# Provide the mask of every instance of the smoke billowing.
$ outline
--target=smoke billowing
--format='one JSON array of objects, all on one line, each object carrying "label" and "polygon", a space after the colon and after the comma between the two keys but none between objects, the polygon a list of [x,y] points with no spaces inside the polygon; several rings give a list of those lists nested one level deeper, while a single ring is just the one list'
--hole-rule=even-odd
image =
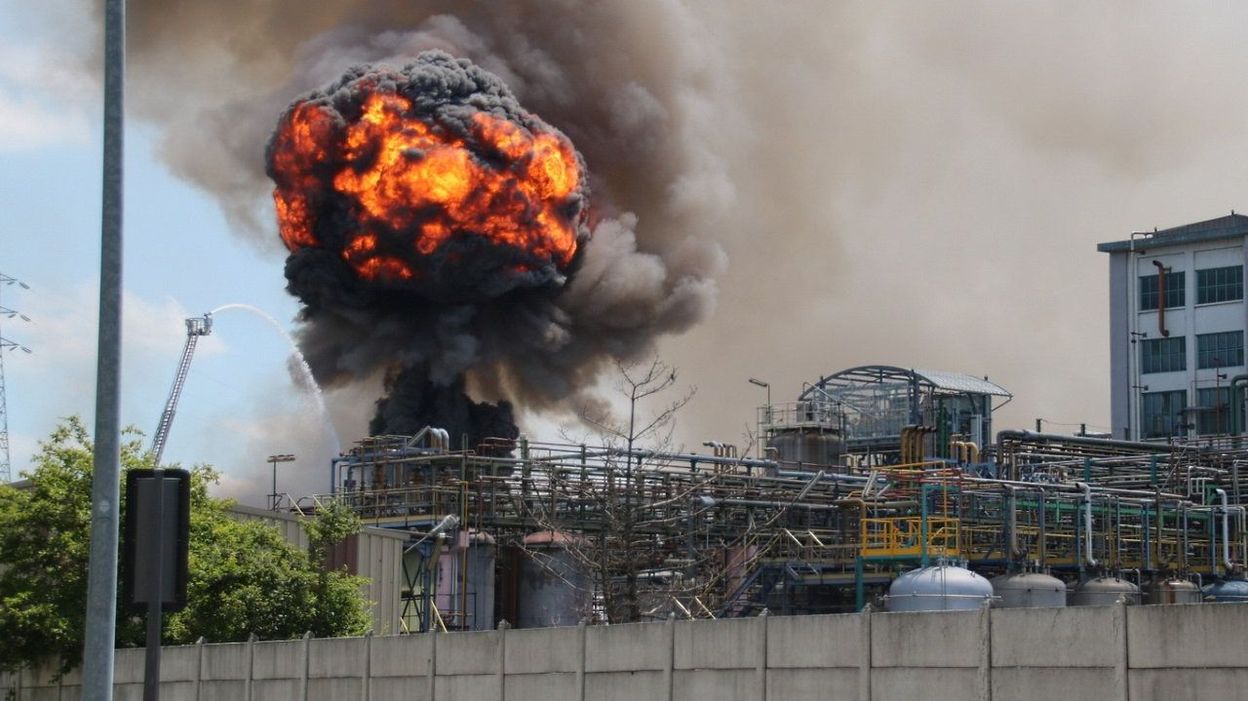
[{"label": "smoke billowing", "polygon": [[[577,339],[581,321],[560,302],[562,289],[588,237],[583,163],[565,136],[521,108],[506,86],[495,76],[464,60],[431,50],[399,69],[359,66],[326,88],[299,98],[282,116],[267,150],[268,173],[275,183],[274,198],[281,238],[291,252],[286,265],[287,288],[303,302],[304,344],[319,350],[311,359],[325,380],[347,382],[380,369],[394,372],[370,429],[373,433],[413,433],[425,424],[443,427],[475,444],[486,437],[516,438],[509,404],[474,403],[463,393],[464,374],[480,366],[508,373],[512,387],[529,395],[551,396],[546,386],[530,380],[529,366],[594,363],[605,353],[609,338]],[[359,344],[383,328],[392,330],[369,357],[356,355]],[[481,324],[505,327],[504,336]],[[508,323],[519,316],[529,323]]]},{"label": "smoke billowing", "polygon": [[[934,4],[795,0],[767,9],[743,0],[461,1],[344,0],[329,7],[285,0],[129,1],[129,107],[160,126],[162,155],[181,176],[217,195],[236,229],[263,247],[273,245],[271,189],[260,158],[276,117],[297,96],[325,84],[360,62],[401,66],[424,49],[442,49],[500,76],[523,106],[568,136],[585,157],[593,202],[602,217],[569,286],[613,286],[614,296],[563,295],[579,316],[607,326],[651,318],[656,332],[688,330],[719,304],[713,322],[663,343],[665,354],[700,390],[680,420],[684,441],[734,440],[762,396],[744,377],[770,381],[775,399],[796,394],[802,382],[850,366],[878,362],[987,374],[1015,393],[998,426],[1031,426],[1036,418],[1109,429],[1104,262],[1094,243],[1241,210],[1248,167],[1242,76],[1248,73],[1248,45],[1240,36],[1248,11],[1241,5],[1182,7],[1163,2],[1113,2],[1077,7],[964,0]],[[592,364],[568,369],[531,367],[556,397],[590,381]],[[349,355],[332,352],[352,374],[387,343],[369,338]],[[479,372],[468,384],[481,398],[508,396],[493,370]],[[450,322],[430,333],[467,342]],[[719,274],[723,259],[716,241],[732,254],[733,269]],[[335,394],[360,396],[353,384]]]}]

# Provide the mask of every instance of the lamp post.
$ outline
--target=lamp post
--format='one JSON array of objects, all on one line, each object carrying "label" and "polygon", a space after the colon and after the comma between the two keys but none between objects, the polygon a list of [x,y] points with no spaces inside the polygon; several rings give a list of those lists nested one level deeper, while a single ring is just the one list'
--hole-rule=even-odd
[{"label": "lamp post", "polygon": [[[766,389],[766,411],[764,415],[766,418],[766,422],[769,426],[772,421],[772,412],[770,394],[770,384],[752,377],[747,379],[750,384]],[[759,458],[763,458],[762,443],[761,435],[757,437],[758,445],[757,453]]]},{"label": "lamp post", "polygon": [[277,511],[279,503],[279,495],[277,491],[276,471],[278,462],[290,462],[295,460],[295,455],[291,454],[277,454],[268,456],[267,461],[271,463],[272,467],[272,477],[271,510]]}]

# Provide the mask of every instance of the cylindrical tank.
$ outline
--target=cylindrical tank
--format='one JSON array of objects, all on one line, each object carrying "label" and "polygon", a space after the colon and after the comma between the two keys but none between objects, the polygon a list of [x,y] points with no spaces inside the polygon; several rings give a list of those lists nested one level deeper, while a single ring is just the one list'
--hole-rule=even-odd
[{"label": "cylindrical tank", "polygon": [[517,592],[516,628],[530,628],[564,626],[573,626],[589,615],[593,584],[591,576],[577,554],[568,550],[579,546],[580,540],[568,534],[556,531],[541,531],[524,537],[525,556],[521,562]]},{"label": "cylindrical tank", "polygon": [[1149,590],[1149,604],[1175,604],[1200,603],[1203,599],[1202,593],[1199,587],[1191,581],[1179,578],[1170,578],[1155,582]]},{"label": "cylindrical tank", "polygon": [[1203,589],[1203,599],[1218,602],[1248,602],[1248,581],[1236,579],[1234,580],[1223,580],[1206,585]]},{"label": "cylindrical tank", "polygon": [[477,531],[466,532],[461,530],[453,541],[445,544],[438,560],[437,605],[448,626],[461,630],[492,630],[494,626],[495,574],[496,550],[495,541],[489,534]]},{"label": "cylindrical tank", "polygon": [[839,463],[842,450],[842,440],[838,433],[819,430],[795,429],[774,434],[768,441],[768,447],[775,449],[777,461],[786,469],[809,466],[812,471],[820,466],[833,465]]},{"label": "cylindrical tank", "polygon": [[1003,575],[993,578],[991,582],[1000,607],[1005,608],[1066,607],[1067,589],[1065,583],[1054,577],[1040,573],[1020,573],[1011,575]]},{"label": "cylindrical tank", "polygon": [[887,610],[895,612],[970,609],[976,609],[993,598],[993,586],[987,579],[965,568],[946,564],[924,567],[906,572],[893,581],[885,598]]},{"label": "cylindrical tank", "polygon": [[1125,597],[1128,604],[1138,604],[1140,600],[1139,586],[1120,578],[1106,576],[1090,579],[1077,587],[1070,597],[1069,604],[1073,606],[1095,606],[1116,604],[1120,597]]}]

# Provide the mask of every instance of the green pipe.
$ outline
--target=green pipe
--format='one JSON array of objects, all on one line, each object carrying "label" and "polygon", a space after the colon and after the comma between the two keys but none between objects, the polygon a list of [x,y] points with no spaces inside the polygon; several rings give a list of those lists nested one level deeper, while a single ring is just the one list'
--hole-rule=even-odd
[{"label": "green pipe", "polygon": [[863,558],[859,556],[855,558],[855,611],[861,611],[865,604],[865,590],[864,579]]}]

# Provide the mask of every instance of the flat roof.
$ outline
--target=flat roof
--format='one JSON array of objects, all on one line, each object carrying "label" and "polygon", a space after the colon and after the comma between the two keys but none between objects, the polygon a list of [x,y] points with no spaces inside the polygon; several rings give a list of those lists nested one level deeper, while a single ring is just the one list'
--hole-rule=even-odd
[{"label": "flat roof", "polygon": [[1248,215],[1238,214],[1233,211],[1230,215],[1153,232],[1136,233],[1131,239],[1097,244],[1097,251],[1110,253],[1169,246],[1175,246],[1222,239],[1240,238],[1248,235]]}]

